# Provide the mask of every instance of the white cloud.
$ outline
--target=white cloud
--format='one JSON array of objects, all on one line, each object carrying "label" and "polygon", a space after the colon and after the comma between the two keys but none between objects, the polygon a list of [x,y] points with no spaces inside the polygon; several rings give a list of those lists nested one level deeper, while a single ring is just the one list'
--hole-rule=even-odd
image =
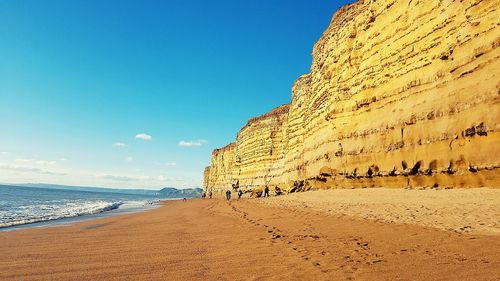
[{"label": "white cloud", "polygon": [[133,160],[133,157],[129,156],[125,158],[125,161],[130,162],[134,161]]},{"label": "white cloud", "polygon": [[15,159],[14,162],[19,163],[33,164],[42,165],[54,165],[58,163],[55,161],[49,160],[51,161],[47,160],[27,159]]},{"label": "white cloud", "polygon": [[9,154],[9,153],[5,151],[1,151],[0,154],[1,155],[5,155]]},{"label": "white cloud", "polygon": [[177,166],[177,163],[175,162],[156,162],[153,164],[160,166],[168,166],[170,167]]},{"label": "white cloud", "polygon": [[112,145],[115,147],[126,147],[127,145],[125,143],[119,142],[117,142]]},{"label": "white cloud", "polygon": [[38,160],[34,163],[41,165],[54,165],[58,162],[54,161],[48,161],[42,160]]},{"label": "white cloud", "polygon": [[203,139],[197,139],[199,140],[190,141],[186,141],[184,140],[180,141],[178,145],[182,147],[198,147],[203,145],[207,143],[208,143],[208,141]]},{"label": "white cloud", "polygon": [[38,168],[32,167],[23,166],[11,165],[0,164],[0,169],[9,170],[11,171],[22,172],[36,173],[40,174],[53,175],[62,176],[67,174],[64,173],[46,170]]},{"label": "white cloud", "polygon": [[106,179],[114,181],[135,181],[144,180],[143,178],[137,177],[126,176],[116,175],[111,175],[108,174],[104,175],[99,175],[100,178]]},{"label": "white cloud", "polygon": [[170,178],[165,176],[160,175],[162,176],[157,176],[156,179],[160,181],[165,181],[170,180]]},{"label": "white cloud", "polygon": [[125,181],[129,182],[138,181],[164,181],[171,180],[171,178],[162,175],[158,176],[126,176],[120,175],[104,174],[102,175],[97,175],[98,177],[109,180],[116,181]]},{"label": "white cloud", "polygon": [[60,158],[59,161],[68,161],[68,159],[63,157],[64,158]]},{"label": "white cloud", "polygon": [[152,136],[144,133],[140,133],[142,134],[137,134],[135,137],[135,138],[140,139],[147,141],[148,141],[152,140]]}]

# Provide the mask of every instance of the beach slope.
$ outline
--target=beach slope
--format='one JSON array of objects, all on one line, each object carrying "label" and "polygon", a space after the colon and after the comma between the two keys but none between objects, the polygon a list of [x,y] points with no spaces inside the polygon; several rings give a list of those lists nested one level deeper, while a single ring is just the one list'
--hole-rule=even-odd
[{"label": "beach slope", "polygon": [[327,213],[300,207],[284,207],[277,204],[261,204],[264,199],[230,203],[220,200],[194,200],[186,202],[168,202],[163,207],[146,212],[113,217],[78,223],[73,225],[47,228],[36,228],[0,233],[0,280],[425,280],[500,280],[500,236],[452,232],[423,226],[393,223]]}]

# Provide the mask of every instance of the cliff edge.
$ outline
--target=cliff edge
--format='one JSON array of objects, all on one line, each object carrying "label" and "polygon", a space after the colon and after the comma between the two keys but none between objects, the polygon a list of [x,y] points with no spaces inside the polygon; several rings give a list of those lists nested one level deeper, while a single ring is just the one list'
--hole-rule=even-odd
[{"label": "cliff edge", "polygon": [[313,188],[358,187],[500,187],[499,119],[500,76],[500,9],[497,1],[466,0],[462,1],[414,0],[393,0],[371,1],[365,0],[345,6],[336,12],[329,26],[313,48],[313,59],[310,72],[300,77],[293,86],[291,103],[277,108],[262,116],[250,119],[237,135],[235,142],[212,153],[211,165],[204,171],[204,189],[217,195],[233,188],[251,191],[258,197],[265,185],[270,186],[271,191],[294,192]]}]

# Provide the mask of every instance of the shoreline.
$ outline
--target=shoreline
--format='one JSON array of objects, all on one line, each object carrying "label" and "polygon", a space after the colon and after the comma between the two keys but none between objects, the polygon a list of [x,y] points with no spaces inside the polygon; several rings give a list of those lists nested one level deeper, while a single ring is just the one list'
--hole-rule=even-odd
[{"label": "shoreline", "polygon": [[220,199],[193,199],[187,201],[172,201],[148,211],[79,222],[61,227],[32,228],[8,232],[0,232],[0,265],[4,270],[0,272],[0,280],[64,280],[257,280],[493,280],[500,277],[500,236],[475,233],[459,233],[418,225],[386,222],[351,216],[334,216],[301,207],[273,203],[282,196],[270,198],[234,200],[229,203]]},{"label": "shoreline", "polygon": [[140,207],[121,208],[121,205],[117,208],[92,214],[86,214],[47,220],[33,222],[15,225],[10,226],[0,227],[0,232],[8,232],[34,228],[56,227],[70,225],[81,222],[96,220],[98,219],[111,217],[148,211],[163,206],[165,202],[178,200],[182,199],[161,199],[163,200],[155,201],[151,202],[151,204],[146,204]]}]

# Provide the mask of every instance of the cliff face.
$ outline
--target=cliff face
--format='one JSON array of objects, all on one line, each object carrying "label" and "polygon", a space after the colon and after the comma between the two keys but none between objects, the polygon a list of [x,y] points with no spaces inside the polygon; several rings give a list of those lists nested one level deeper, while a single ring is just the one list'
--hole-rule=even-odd
[{"label": "cliff face", "polygon": [[249,121],[238,134],[236,144],[214,151],[205,184],[206,189],[225,191],[237,182],[243,190],[260,190],[266,185],[288,191],[333,187],[454,187],[499,186],[500,150],[499,146],[500,50],[500,9],[497,1],[420,1],[385,0],[381,1],[360,1],[342,8],[335,14],[330,25],[314,47],[311,72],[299,78],[293,86],[291,103]]},{"label": "cliff face", "polygon": [[212,154],[211,162],[211,166],[205,169],[204,186],[204,191],[212,191],[214,195],[222,195],[226,190],[231,188],[231,185],[234,179],[238,178],[237,170],[237,166],[235,158],[236,143],[231,143],[225,147],[218,149],[214,150]]},{"label": "cliff face", "polygon": [[265,186],[267,184],[278,184],[282,180],[279,178],[283,173],[284,164],[285,148],[286,143],[283,139],[285,131],[289,109],[289,105],[283,105],[260,117],[250,119],[247,124],[240,131],[238,135],[236,144],[237,148],[236,163],[238,170],[235,180],[239,181],[239,185],[246,189]]}]

